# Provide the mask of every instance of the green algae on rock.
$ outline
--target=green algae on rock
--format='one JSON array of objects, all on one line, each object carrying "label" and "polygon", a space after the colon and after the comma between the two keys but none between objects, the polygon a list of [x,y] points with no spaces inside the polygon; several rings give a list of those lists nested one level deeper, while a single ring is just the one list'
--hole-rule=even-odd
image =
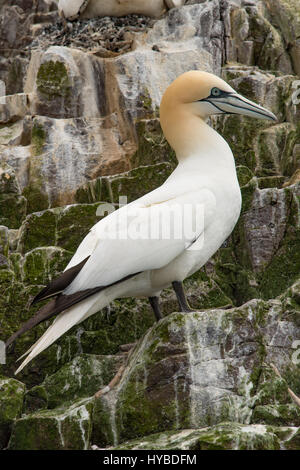
[{"label": "green algae on rock", "polygon": [[45,285],[49,283],[51,279],[58,276],[64,269],[71,257],[71,253],[63,249],[55,247],[45,247],[41,248],[36,248],[26,253],[23,262],[21,264],[23,272],[23,281],[25,284],[40,285]]},{"label": "green algae on rock", "polygon": [[12,229],[19,228],[23,219],[25,218],[27,201],[20,193],[19,185],[14,171],[12,167],[4,163],[0,168],[0,224],[8,227]]},{"label": "green algae on rock", "polygon": [[25,386],[20,382],[14,379],[0,376],[0,450],[7,446],[12,426],[15,420],[21,416],[25,391]]},{"label": "green algae on rock", "polygon": [[8,450],[84,450],[88,449],[91,430],[91,418],[93,406],[93,400],[89,399],[76,401],[68,408],[55,409],[55,411],[49,410],[45,410],[27,415],[16,421],[13,427],[11,437],[8,446]]},{"label": "green algae on rock", "polygon": [[39,121],[35,121],[33,125],[32,130],[32,137],[31,137],[33,149],[33,153],[36,157],[42,153],[44,144],[46,139],[46,133],[42,125],[37,122]]},{"label": "green algae on rock", "polygon": [[[104,397],[96,404],[93,435],[95,444],[103,446],[127,439],[140,437],[164,430],[209,426],[228,420],[246,424],[250,422],[255,405],[262,402],[263,388],[276,382],[273,374],[272,379],[263,377],[264,364],[271,360],[274,347],[281,347],[282,370],[288,370],[292,353],[292,338],[300,334],[299,328],[292,322],[280,321],[283,311],[281,303],[276,301],[265,302],[256,300],[250,302],[239,308],[228,310],[219,309],[197,312],[188,315],[177,313],[170,315],[150,329],[139,343],[131,358],[125,375],[108,403]],[[284,393],[279,396],[280,404],[290,403],[286,384],[282,384]],[[300,371],[295,364],[292,368],[295,381],[299,380]],[[274,337],[273,329],[278,324],[282,325]],[[107,417],[110,413],[114,418],[114,428]],[[290,331],[290,340],[286,340],[286,330]],[[99,428],[98,423],[110,423]],[[113,437],[114,441],[105,441]],[[218,383],[223,383],[220,389]],[[290,373],[286,372],[290,380]]]},{"label": "green algae on rock", "polygon": [[136,153],[131,158],[132,164],[134,168],[143,165],[151,165],[160,162],[167,162],[172,163],[175,167],[176,161],[175,153],[166,140],[162,132],[159,121],[158,119],[141,119],[136,122],[135,127],[138,143],[138,147]]},{"label": "green algae on rock", "polygon": [[171,173],[172,169],[171,163],[167,162],[163,162],[150,165],[140,166],[125,173],[101,177],[86,184],[77,190],[76,197],[77,202],[88,203],[99,201],[104,201],[112,203],[119,204],[119,197],[125,197],[126,201],[123,203],[128,203],[143,195],[161,185]]},{"label": "green algae on rock", "polygon": [[100,219],[97,215],[97,208],[99,203],[95,204],[79,204],[66,206],[62,208],[58,207],[53,209],[48,209],[44,211],[36,212],[28,215],[24,221],[20,230],[18,249],[21,253],[25,253],[35,248],[49,246],[56,246],[74,253],[81,241],[88,232],[91,227]]},{"label": "green algae on rock", "polygon": [[[230,422],[225,422],[208,428],[196,429],[184,429],[180,431],[168,431],[146,436],[142,438],[126,442],[118,446],[110,448],[116,450],[190,450],[194,451],[201,450],[280,450],[281,442],[277,434],[280,430],[275,427],[260,425],[242,425],[238,423]],[[294,428],[286,428],[286,433],[285,440],[292,436],[294,432]]]},{"label": "green algae on rock", "polygon": [[70,93],[70,83],[67,70],[64,63],[58,61],[54,62],[50,60],[40,65],[37,75],[37,79],[36,81],[39,92],[43,94],[50,100],[57,96],[67,97]]},{"label": "green algae on rock", "polygon": [[[118,353],[120,345],[130,342],[134,342],[141,337],[154,322],[154,316],[146,299],[142,299],[137,303],[132,299],[125,299],[121,301],[116,301],[111,304],[110,311],[99,312],[79,325],[74,327],[65,335],[33,361],[20,375],[22,381],[29,387],[40,385],[45,379],[47,375],[50,376],[60,370],[65,364],[69,363],[77,356],[83,353],[89,354],[110,355]],[[5,319],[5,323],[1,330],[1,336],[6,339],[15,331],[16,325],[20,325],[30,317],[40,306],[33,306],[29,312],[26,306],[29,300],[40,290],[42,286],[30,286],[25,289],[20,280],[10,287],[13,272],[8,270],[0,270],[1,287],[6,290],[6,296],[0,299],[0,320]],[[16,368],[15,360],[28,349],[33,342],[37,340],[50,324],[51,320],[44,324],[40,324],[17,341],[14,351],[7,354],[7,365],[0,365],[3,374],[11,376]]]},{"label": "green algae on rock", "polygon": [[26,409],[33,409],[37,399],[42,396],[46,399],[47,407],[51,409],[70,403],[77,399],[92,396],[101,388],[107,385],[113,377],[123,362],[124,357],[120,356],[103,356],[87,354],[80,354],[74,358],[71,362],[66,364],[58,370],[55,374],[48,376],[42,384],[31,389],[26,396]]},{"label": "green algae on rock", "polygon": [[285,426],[289,425],[296,426],[300,427],[300,411],[299,407],[295,404],[286,404],[282,405],[271,404],[269,405],[259,405],[255,407],[253,414],[253,422],[265,424],[275,426]]}]

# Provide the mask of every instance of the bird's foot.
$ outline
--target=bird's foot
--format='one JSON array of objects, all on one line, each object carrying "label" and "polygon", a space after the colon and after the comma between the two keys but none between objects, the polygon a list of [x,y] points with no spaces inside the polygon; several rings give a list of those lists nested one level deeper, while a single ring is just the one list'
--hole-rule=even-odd
[{"label": "bird's foot", "polygon": [[191,309],[189,306],[185,306],[187,307],[181,308],[181,312],[184,313],[190,313],[195,312],[195,309]]},{"label": "bird's foot", "polygon": [[176,281],[175,280],[172,284],[173,288],[175,292],[180,309],[181,312],[186,313],[190,313],[196,311],[192,309],[191,309],[186,298],[182,282]]}]

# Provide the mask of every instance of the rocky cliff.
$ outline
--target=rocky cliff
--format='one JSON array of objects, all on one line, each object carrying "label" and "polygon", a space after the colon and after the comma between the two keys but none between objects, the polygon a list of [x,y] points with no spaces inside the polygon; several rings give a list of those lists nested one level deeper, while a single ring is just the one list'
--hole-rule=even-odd
[{"label": "rocky cliff", "polygon": [[[49,280],[61,272],[85,234],[104,212],[98,207],[105,202],[118,207],[120,195],[132,200],[161,184],[177,163],[159,127],[158,108],[163,91],[177,75],[193,68],[217,73],[244,95],[270,109],[279,117],[276,125],[235,115],[214,119],[211,124],[225,137],[235,154],[243,200],[242,215],[232,235],[202,270],[184,283],[195,314],[176,313],[177,305],[171,289],[163,294],[164,319],[156,325],[147,301],[120,300],[75,328],[38,357],[15,379],[15,361],[49,325],[40,325],[20,339],[0,370],[0,449],[81,449],[111,447],[122,449],[300,449],[300,407],[292,400],[290,391],[300,395],[300,226],[299,222],[300,112],[300,8],[297,0],[224,0],[190,1],[157,20],[136,16],[75,21],[64,26],[59,20],[55,2],[20,0],[12,2],[0,0],[0,78],[6,89],[0,98],[0,339],[5,339],[35,312],[28,308],[29,301]],[[124,376],[116,388],[96,399],[93,393],[108,384],[121,364],[126,365]],[[139,341],[128,359],[122,345]]]}]

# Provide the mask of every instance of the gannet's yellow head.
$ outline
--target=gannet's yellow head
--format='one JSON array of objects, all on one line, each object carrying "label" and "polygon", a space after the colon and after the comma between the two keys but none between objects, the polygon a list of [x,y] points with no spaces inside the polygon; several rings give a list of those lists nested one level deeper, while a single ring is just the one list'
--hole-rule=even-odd
[{"label": "gannet's yellow head", "polygon": [[187,141],[193,139],[192,131],[196,132],[197,122],[199,118],[203,120],[207,119],[210,115],[221,114],[240,114],[253,117],[271,120],[276,120],[276,116],[268,110],[240,95],[222,79],[210,73],[199,71],[190,71],[181,75],[176,79],[172,83],[165,92],[162,99],[160,109],[160,115],[161,125],[165,135],[172,147],[176,149],[176,145],[179,139]]},{"label": "gannet's yellow head", "polygon": [[241,114],[253,117],[272,120],[276,120],[275,115],[269,111],[240,95],[222,79],[210,73],[201,71],[190,71],[181,75],[176,79],[172,83],[165,92],[161,104],[161,113],[177,105],[185,106],[190,112],[204,119],[213,114]]}]

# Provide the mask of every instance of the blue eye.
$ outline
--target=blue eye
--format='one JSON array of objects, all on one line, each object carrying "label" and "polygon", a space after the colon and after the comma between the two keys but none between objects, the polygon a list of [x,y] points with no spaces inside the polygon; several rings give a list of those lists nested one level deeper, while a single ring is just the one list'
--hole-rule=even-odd
[{"label": "blue eye", "polygon": [[220,96],[221,94],[221,90],[215,87],[211,89],[211,95],[215,97]]}]

